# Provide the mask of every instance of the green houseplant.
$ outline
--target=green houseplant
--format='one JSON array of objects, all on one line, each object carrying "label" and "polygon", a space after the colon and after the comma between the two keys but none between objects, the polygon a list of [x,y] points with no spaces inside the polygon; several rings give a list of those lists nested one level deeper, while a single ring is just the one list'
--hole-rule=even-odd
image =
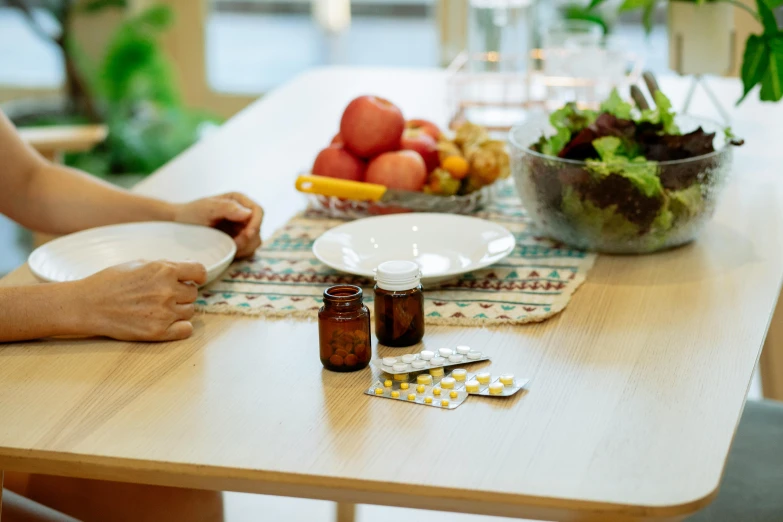
[{"label": "green houseplant", "polygon": [[[709,4],[728,4],[745,10],[762,24],[762,34],[751,34],[746,41],[741,70],[741,76],[743,83],[743,94],[738,103],[740,103],[755,86],[760,85],[760,100],[778,102],[783,96],[783,33],[778,26],[773,10],[783,4],[783,0],[756,0],[756,9],[736,0],[667,0],[671,3],[704,5]],[[653,13],[658,0],[624,0],[619,7],[620,12],[638,9],[642,9],[645,28],[649,31],[652,27]],[[607,0],[592,0],[589,7],[595,8]]]},{"label": "green houseplant", "polygon": [[107,140],[90,152],[66,155],[66,163],[100,176],[115,174],[149,174],[195,142],[206,125],[216,123],[216,118],[183,107],[169,61],[158,45],[159,36],[172,24],[172,12],[167,6],[157,5],[125,18],[114,33],[98,63],[91,63],[75,43],[70,32],[70,19],[79,12],[90,14],[113,8],[126,8],[126,0],[54,0],[41,4],[58,23],[58,31],[51,33],[41,26],[33,13],[33,1],[12,0],[8,3],[22,12],[35,32],[55,45],[63,55],[65,67],[65,107],[56,114],[43,113],[25,116],[19,123],[26,125],[46,125],[85,122],[104,122],[109,128]]}]

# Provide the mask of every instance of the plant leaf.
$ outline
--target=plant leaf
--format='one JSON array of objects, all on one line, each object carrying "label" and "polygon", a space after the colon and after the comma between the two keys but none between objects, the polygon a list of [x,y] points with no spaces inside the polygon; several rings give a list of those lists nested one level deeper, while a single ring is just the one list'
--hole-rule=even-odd
[{"label": "plant leaf", "polygon": [[89,13],[96,13],[106,8],[114,7],[115,8],[127,8],[127,0],[90,0],[81,4],[79,7],[82,12]]},{"label": "plant leaf", "polygon": [[775,16],[766,0],[756,0],[757,8],[764,30],[764,34],[776,34],[778,30],[777,22]]},{"label": "plant leaf", "polygon": [[779,101],[783,96],[783,42],[779,37],[770,40],[766,42],[769,47],[768,66],[761,82],[760,100],[764,101]]},{"label": "plant leaf", "polygon": [[[594,8],[599,6],[605,2],[605,0],[591,0],[591,1],[588,7],[588,10],[594,9]],[[780,1],[783,2],[783,0]]]},{"label": "plant leaf", "polygon": [[741,103],[754,86],[761,82],[766,73],[769,66],[769,48],[760,35],[751,34],[747,39],[745,51],[743,57],[741,75],[743,83],[743,94],[737,103]]},{"label": "plant leaf", "polygon": [[619,9],[620,12],[642,8],[643,10],[642,19],[645,30],[648,34],[651,32],[653,25],[653,16],[656,4],[656,0],[624,0]]}]

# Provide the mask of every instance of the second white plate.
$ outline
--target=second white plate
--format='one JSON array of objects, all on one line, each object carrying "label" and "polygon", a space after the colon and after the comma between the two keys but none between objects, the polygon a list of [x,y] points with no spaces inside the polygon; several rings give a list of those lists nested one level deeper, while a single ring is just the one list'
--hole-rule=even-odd
[{"label": "second white plate", "polygon": [[232,238],[221,231],[206,227],[167,222],[143,222],[100,227],[79,232],[53,240],[36,249],[28,259],[30,269],[39,279],[52,282],[62,282],[82,279],[109,267],[137,260],[197,261],[207,268],[209,283],[219,276],[231,262],[236,252],[236,247]]},{"label": "second white plate", "polygon": [[360,219],[331,229],[318,238],[313,247],[314,254],[323,264],[340,271],[370,278],[374,277],[374,270],[380,263],[390,260],[409,260],[417,262],[421,266],[423,284],[430,285],[452,279],[462,274],[483,268],[498,262],[510,254],[515,246],[515,238],[505,227],[481,219],[451,214],[423,213],[409,213]]}]

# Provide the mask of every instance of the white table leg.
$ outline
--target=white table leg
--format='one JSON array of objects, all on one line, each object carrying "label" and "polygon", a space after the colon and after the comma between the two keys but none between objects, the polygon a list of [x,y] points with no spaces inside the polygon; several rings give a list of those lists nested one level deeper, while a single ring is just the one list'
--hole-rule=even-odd
[{"label": "white table leg", "polygon": [[355,522],[356,518],[356,505],[351,503],[345,503],[337,502],[336,505],[336,522]]}]

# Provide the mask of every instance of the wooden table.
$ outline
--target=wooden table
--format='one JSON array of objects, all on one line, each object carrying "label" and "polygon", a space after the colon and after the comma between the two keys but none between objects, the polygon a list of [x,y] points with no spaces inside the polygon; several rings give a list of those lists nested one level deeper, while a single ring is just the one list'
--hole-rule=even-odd
[{"label": "wooden table", "polygon": [[[783,152],[773,136],[783,113],[781,106],[761,105],[751,99],[736,112],[735,130],[750,142],[737,152],[735,175],[715,218],[697,243],[674,251],[643,257],[600,257],[587,282],[563,314],[540,325],[494,329],[428,328],[427,346],[471,344],[493,354],[492,368],[533,378],[527,395],[503,401],[476,398],[452,412],[378,400],[361,394],[370,379],[369,371],[345,375],[323,371],[318,360],[316,324],[212,315],[200,316],[191,340],[168,344],[139,344],[97,340],[53,340],[0,346],[0,469],[220,490],[230,490],[553,520],[677,520],[707,504],[715,494],[783,276],[783,188],[778,171]],[[293,190],[293,177],[334,134],[342,107],[355,95],[372,91],[397,101],[407,114],[446,121],[444,73],[435,71],[322,69],[305,74],[245,110],[216,133],[175,160],[139,187],[140,192],[180,201],[228,190],[244,190],[267,207],[266,234],[284,223],[304,202]],[[713,87],[728,104],[738,97],[739,82],[715,80]],[[684,93],[686,82],[674,79],[661,83],[676,99]],[[8,284],[34,281],[24,266],[2,282]]]}]

